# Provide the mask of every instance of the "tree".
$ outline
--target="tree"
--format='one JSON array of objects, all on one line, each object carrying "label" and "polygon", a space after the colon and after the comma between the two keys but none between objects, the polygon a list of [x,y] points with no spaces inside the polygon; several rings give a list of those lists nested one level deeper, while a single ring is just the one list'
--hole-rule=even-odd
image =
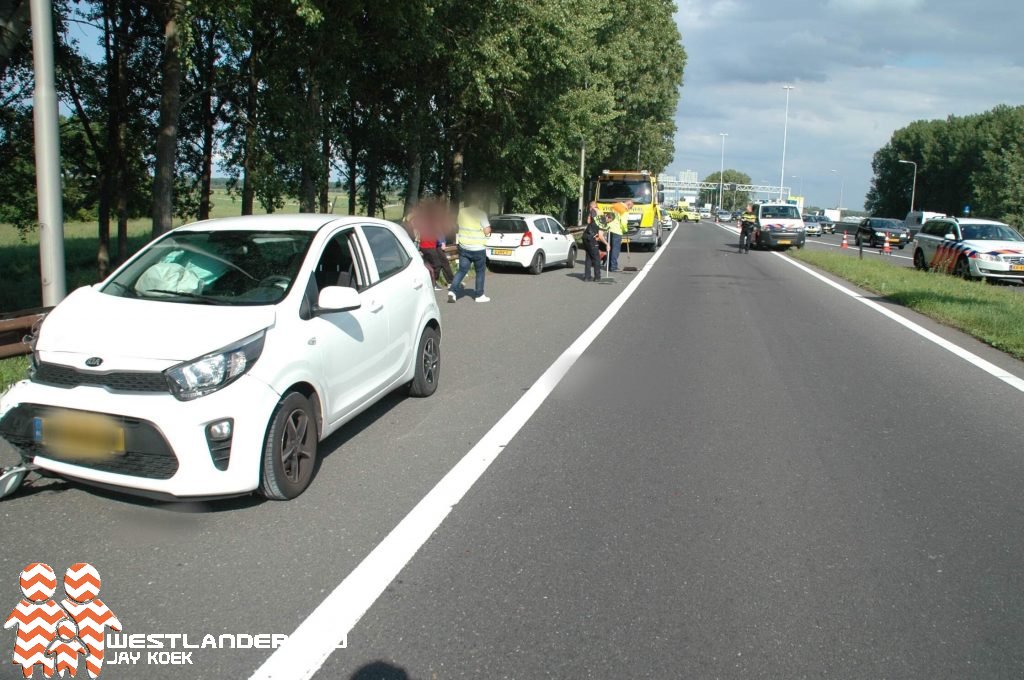
[{"label": "tree", "polygon": [[[722,207],[731,210],[742,209],[750,200],[750,193],[737,189],[730,185],[748,185],[752,182],[750,176],[746,174],[733,169],[726,169],[721,173],[722,181]],[[711,190],[701,190],[700,203],[718,204],[718,189]],[[703,181],[719,183],[720,173],[716,171],[706,177]]]}]

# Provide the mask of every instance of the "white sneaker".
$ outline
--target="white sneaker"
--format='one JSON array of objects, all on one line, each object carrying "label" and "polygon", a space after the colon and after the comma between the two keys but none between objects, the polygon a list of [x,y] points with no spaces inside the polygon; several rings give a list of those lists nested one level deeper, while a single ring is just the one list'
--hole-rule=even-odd
[{"label": "white sneaker", "polygon": [[454,291],[449,291],[447,295],[449,304],[450,303],[454,303],[458,300]]},{"label": "white sneaker", "polygon": [[434,290],[437,291],[441,291],[445,289],[435,283],[434,286]]},{"label": "white sneaker", "polygon": [[490,298],[485,295],[482,295],[476,298],[476,302],[481,303],[485,303],[490,301]]}]

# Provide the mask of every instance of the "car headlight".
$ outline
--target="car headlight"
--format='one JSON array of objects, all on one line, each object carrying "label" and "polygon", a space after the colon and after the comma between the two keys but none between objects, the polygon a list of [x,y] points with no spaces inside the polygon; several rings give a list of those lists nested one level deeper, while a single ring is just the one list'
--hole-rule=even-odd
[{"label": "car headlight", "polygon": [[653,229],[641,229],[640,231],[640,235],[643,236],[650,236],[654,233]]},{"label": "car headlight", "polygon": [[261,354],[265,339],[265,329],[225,348],[190,361],[170,368],[164,371],[173,395],[181,401],[189,401],[206,395],[221,389],[236,380],[252,367]]},{"label": "car headlight", "polygon": [[885,233],[876,231],[875,234],[876,237],[884,237],[885,235]]},{"label": "car headlight", "polygon": [[974,255],[976,259],[987,262],[1000,262],[1003,260],[997,255],[982,253],[978,253]]}]

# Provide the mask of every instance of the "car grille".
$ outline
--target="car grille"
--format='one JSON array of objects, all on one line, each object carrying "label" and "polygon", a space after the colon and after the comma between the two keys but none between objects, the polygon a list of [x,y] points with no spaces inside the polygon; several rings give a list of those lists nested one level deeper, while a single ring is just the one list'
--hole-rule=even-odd
[{"label": "car grille", "polygon": [[1018,256],[1003,256],[1003,261],[1010,264],[1024,264],[1024,257]]},{"label": "car grille", "polygon": [[179,468],[178,460],[162,433],[151,423],[144,420],[105,414],[123,428],[125,433],[125,453],[105,460],[65,460],[33,438],[33,422],[36,417],[43,417],[61,410],[34,404],[21,404],[8,412],[0,422],[0,436],[29,456],[38,455],[94,470],[151,479],[167,480],[174,476]]},{"label": "car grille", "polygon": [[156,372],[127,372],[129,371],[103,373],[82,371],[72,367],[50,363],[39,363],[31,379],[37,383],[66,388],[81,386],[90,386],[103,387],[113,391],[126,392],[168,392],[169,388],[164,374]]}]

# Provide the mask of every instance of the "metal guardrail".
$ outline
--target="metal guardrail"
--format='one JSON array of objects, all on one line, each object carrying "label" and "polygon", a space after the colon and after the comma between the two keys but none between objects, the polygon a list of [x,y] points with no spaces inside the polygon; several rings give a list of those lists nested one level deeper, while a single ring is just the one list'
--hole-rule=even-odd
[{"label": "metal guardrail", "polygon": [[36,308],[32,309],[0,314],[0,359],[29,354],[31,350],[30,346],[25,340],[26,336],[51,308]]}]

